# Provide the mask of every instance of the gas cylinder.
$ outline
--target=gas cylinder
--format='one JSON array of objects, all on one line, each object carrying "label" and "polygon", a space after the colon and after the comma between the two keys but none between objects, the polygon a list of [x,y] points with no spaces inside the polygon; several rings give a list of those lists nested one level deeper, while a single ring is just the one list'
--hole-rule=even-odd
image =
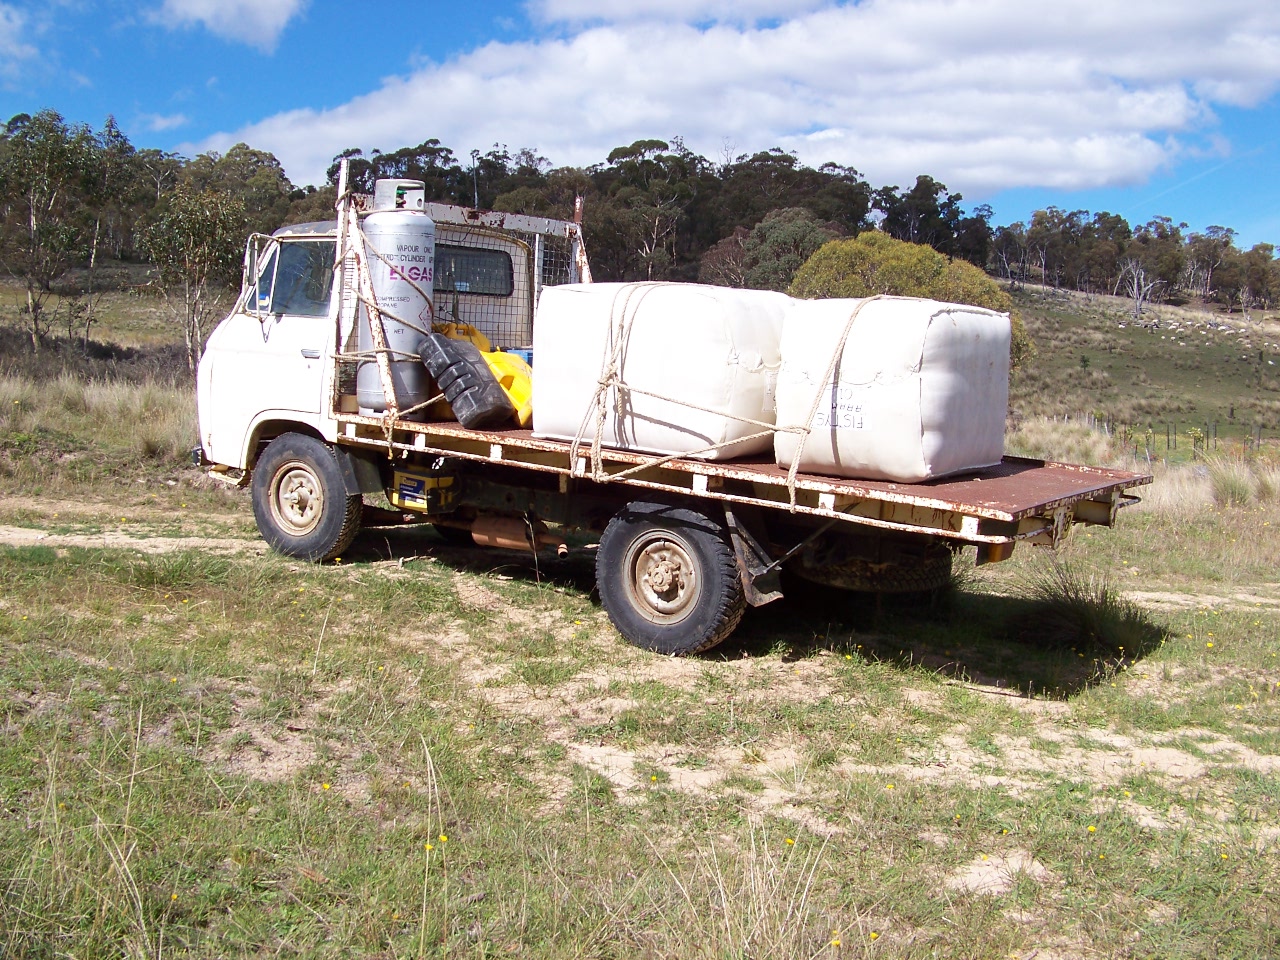
[{"label": "gas cylinder", "polygon": [[[433,394],[430,379],[417,354],[418,344],[432,331],[432,307],[431,302],[434,260],[434,223],[425,211],[425,186],[422,182],[380,180],[376,184],[374,210],[360,221],[364,236],[364,251],[374,296],[381,314],[398,410],[406,410],[427,400]],[[358,348],[363,357],[357,368],[357,399],[361,414],[380,414],[388,407],[376,359],[368,307],[361,303],[358,327]],[[417,411],[409,419],[425,419],[425,411]]]}]

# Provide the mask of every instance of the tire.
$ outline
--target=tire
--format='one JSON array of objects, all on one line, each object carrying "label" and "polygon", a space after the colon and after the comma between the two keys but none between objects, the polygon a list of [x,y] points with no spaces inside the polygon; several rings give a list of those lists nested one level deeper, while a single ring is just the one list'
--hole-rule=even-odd
[{"label": "tire", "polygon": [[362,498],[358,495],[347,495],[333,448],[313,437],[288,432],[271,441],[253,469],[252,498],[256,523],[263,538],[272,549],[284,555],[314,561],[333,559],[349,546],[359,529],[362,511]]},{"label": "tire", "polygon": [[597,584],[603,607],[622,636],[633,645],[662,654],[684,656],[710,649],[728,637],[738,625],[746,605],[736,560],[722,525],[693,510],[652,503],[631,503],[609,522],[600,540],[596,561]]}]

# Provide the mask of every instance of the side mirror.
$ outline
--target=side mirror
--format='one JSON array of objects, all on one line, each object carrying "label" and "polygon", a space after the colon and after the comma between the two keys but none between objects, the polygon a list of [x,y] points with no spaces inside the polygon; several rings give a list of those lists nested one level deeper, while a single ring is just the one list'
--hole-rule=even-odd
[{"label": "side mirror", "polygon": [[[272,238],[259,234],[255,234],[250,237],[245,258],[244,303],[248,312],[260,320],[269,312],[274,278],[274,257],[270,255],[264,257],[265,247],[273,242]],[[268,271],[273,275],[265,277],[261,273]]]},{"label": "side mirror", "polygon": [[257,317],[260,313],[259,298],[257,293],[260,265],[259,261],[260,243],[259,237],[255,234],[250,236],[246,248],[244,263],[244,274],[242,284],[245,306],[250,313]]}]

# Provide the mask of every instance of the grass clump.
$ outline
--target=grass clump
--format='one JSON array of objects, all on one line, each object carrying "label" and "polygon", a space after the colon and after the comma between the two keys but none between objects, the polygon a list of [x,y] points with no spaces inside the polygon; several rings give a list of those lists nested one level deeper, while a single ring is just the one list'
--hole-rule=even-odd
[{"label": "grass clump", "polygon": [[[1005,448],[1007,454],[1045,460],[1096,465],[1117,465],[1126,460],[1111,437],[1080,419],[1034,417],[1018,420],[1006,434]],[[1132,461],[1127,461],[1126,465],[1132,467]]]},{"label": "grass clump", "polygon": [[1214,501],[1219,507],[1227,507],[1245,505],[1252,501],[1254,490],[1251,474],[1248,468],[1242,461],[1223,458],[1216,458],[1208,461],[1207,466],[1212,485]]},{"label": "grass clump", "polygon": [[1214,502],[1220,507],[1244,506],[1254,502],[1266,502],[1275,499],[1277,487],[1276,471],[1261,461],[1247,461],[1238,457],[1214,457],[1207,460],[1206,465],[1212,488]]},{"label": "grass clump", "polygon": [[1105,578],[1083,572],[1069,562],[1056,560],[1027,575],[1025,590],[1026,606],[1010,617],[1009,624],[1013,635],[1055,647],[1097,651],[1126,658],[1137,658],[1159,646],[1165,637],[1165,629],[1154,622],[1142,608],[1127,599]]}]

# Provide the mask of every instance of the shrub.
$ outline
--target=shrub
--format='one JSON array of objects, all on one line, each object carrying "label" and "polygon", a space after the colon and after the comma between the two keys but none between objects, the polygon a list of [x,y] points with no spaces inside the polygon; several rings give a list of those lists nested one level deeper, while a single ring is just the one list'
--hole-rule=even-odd
[{"label": "shrub", "polygon": [[1215,503],[1221,507],[1241,506],[1249,503],[1253,495],[1253,486],[1251,472],[1242,461],[1226,458],[1210,458],[1206,462],[1212,486]]},{"label": "shrub", "polygon": [[927,246],[899,241],[879,232],[864,232],[854,239],[832,241],[819,248],[797,271],[790,287],[791,295],[804,298],[835,297],[865,297],[882,294],[931,298],[946,302],[960,303],[1010,313],[1012,334],[1010,349],[1011,369],[1017,370],[1034,355],[1034,345],[1008,294],[980,269],[964,261],[950,259]]}]

